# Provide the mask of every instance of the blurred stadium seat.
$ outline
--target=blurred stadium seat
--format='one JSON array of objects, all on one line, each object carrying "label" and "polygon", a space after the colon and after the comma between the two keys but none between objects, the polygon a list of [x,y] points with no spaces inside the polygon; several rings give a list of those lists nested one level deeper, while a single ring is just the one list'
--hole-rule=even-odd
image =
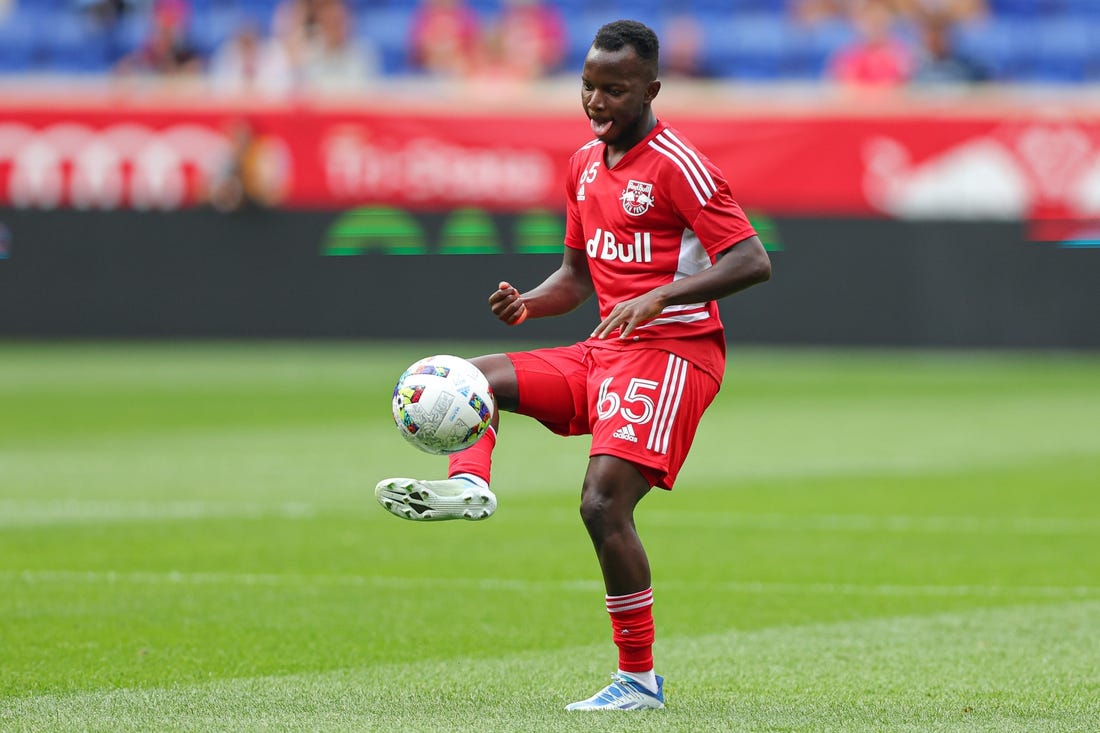
[{"label": "blurred stadium seat", "polygon": [[0,23],[0,71],[13,72],[17,73],[31,71],[41,66],[37,51],[36,25],[37,17],[23,8],[18,8]]},{"label": "blurred stadium seat", "polygon": [[357,34],[372,43],[379,53],[381,60],[383,74],[400,74],[409,71],[409,56],[406,45],[410,34],[411,14],[401,7],[377,7],[360,11],[356,15]]},{"label": "blurred stadium seat", "polygon": [[731,14],[717,15],[704,23],[704,53],[708,67],[714,69],[721,77],[748,80],[777,80],[783,75],[785,58],[793,37],[791,25],[781,16],[772,14],[735,15]]},{"label": "blurred stadium seat", "polygon": [[1021,47],[1026,46],[1026,35],[1033,26],[1030,21],[1014,17],[995,17],[984,21],[961,25],[955,29],[954,35],[958,51],[985,67],[994,81],[1008,81],[1018,76],[1023,70],[1025,64]]},{"label": "blurred stadium seat", "polygon": [[[578,70],[597,25],[621,17],[635,17],[660,28],[665,19],[679,13],[694,14],[705,31],[704,48],[706,65],[726,79],[764,81],[821,79],[828,57],[854,37],[852,27],[844,21],[821,22],[807,28],[791,21],[786,0],[681,0],[673,5],[662,0],[553,0],[564,13],[568,38],[565,71]],[[954,31],[960,49],[986,66],[995,81],[1033,83],[1081,83],[1100,79],[1100,0],[989,0],[992,17],[960,26]],[[140,2],[114,26],[106,28],[87,22],[79,0],[20,0],[0,23],[0,74],[107,72],[119,57],[139,46],[147,33],[150,2]],[[399,74],[408,71],[405,44],[417,0],[346,0],[356,19],[356,32],[379,48],[385,74]],[[247,20],[267,31],[278,0],[191,0],[190,41],[201,55],[208,56]],[[504,0],[468,0],[484,20],[499,12]]]},{"label": "blurred stadium seat", "polygon": [[55,70],[67,73],[96,73],[107,65],[110,59],[108,35],[83,16],[66,13],[55,12],[47,18],[43,18],[41,22],[49,21],[49,31],[37,35],[41,56],[48,65]]}]

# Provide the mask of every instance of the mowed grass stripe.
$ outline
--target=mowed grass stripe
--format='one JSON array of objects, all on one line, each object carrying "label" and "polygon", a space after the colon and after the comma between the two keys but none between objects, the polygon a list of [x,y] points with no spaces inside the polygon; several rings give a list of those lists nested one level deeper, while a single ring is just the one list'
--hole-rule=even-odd
[{"label": "mowed grass stripe", "polygon": [[[975,534],[1068,535],[1100,533],[1100,518],[1037,517],[874,515],[849,514],[820,515],[673,510],[646,512],[639,519],[644,525],[658,527],[686,527],[792,531]],[[54,501],[0,500],[0,527],[13,527],[96,522],[121,522],[155,520],[253,519],[268,518],[314,520],[322,516],[371,516],[379,511],[371,498],[365,495],[361,503],[354,506],[303,502],[274,503],[217,501],[130,501],[60,500]],[[532,521],[536,515],[539,523],[578,523],[576,510],[518,508],[509,510],[517,520]]]},{"label": "mowed grass stripe", "polygon": [[[729,433],[738,434],[737,474],[741,479],[798,478],[832,476],[901,476],[917,473],[946,473],[1020,466],[1038,460],[1074,460],[1096,454],[1095,418],[1100,399],[1066,400],[1050,403],[1006,395],[1002,404],[993,403],[945,418],[959,406],[945,402],[927,404],[900,394],[884,406],[857,401],[844,405],[812,403],[763,406],[749,400],[734,386],[719,395],[696,437],[692,455],[725,454]],[[238,456],[243,461],[255,456],[276,463],[286,461],[286,450],[309,452],[340,446],[346,452],[370,443],[389,449],[393,466],[442,469],[438,460],[411,452],[394,431],[387,401],[377,395],[360,395],[339,405],[342,415],[315,415],[299,405],[309,397],[273,391],[220,413],[232,398],[219,392],[207,396],[211,414],[187,423],[176,416],[180,408],[156,394],[140,395],[143,415],[129,423],[113,415],[72,435],[46,429],[24,430],[13,424],[8,435],[0,424],[0,472],[13,476],[48,477],[65,472],[67,466],[43,463],[47,456],[63,453],[82,470],[110,472],[109,455],[124,445],[133,451],[134,468],[157,478],[166,456],[186,463],[188,456]],[[544,444],[560,441],[536,423],[522,416],[502,416],[501,448],[535,437]],[[68,403],[57,397],[56,411],[82,410],[89,414],[108,415],[113,403],[89,406]],[[27,415],[39,409],[38,400],[9,406]],[[692,459],[687,466],[689,476],[711,477]],[[306,414],[285,415],[271,406],[280,403]],[[837,450],[837,425],[843,425],[845,450]],[[577,446],[575,460],[584,460],[584,453],[576,440]],[[525,456],[539,465],[540,456]]]},{"label": "mowed grass stripe", "polygon": [[192,685],[31,696],[0,701],[0,722],[10,731],[90,730],[131,731],[291,730],[362,731],[763,731],[995,731],[999,732],[1092,731],[1100,717],[1100,684],[1096,664],[1096,629],[1100,621],[1100,601],[1020,606],[826,624],[822,623],[659,639],[657,650],[670,704],[664,711],[624,716],[567,714],[561,706],[590,692],[604,672],[600,649],[592,645],[511,654],[504,650],[489,658],[440,659],[302,674],[226,679]]},{"label": "mowed grass stripe", "polygon": [[[591,580],[546,580],[463,577],[411,577],[372,575],[317,575],[260,573],[87,571],[65,570],[24,570],[20,571],[0,571],[0,582],[33,584],[206,585],[281,587],[288,588],[327,587],[363,588],[368,587],[414,590],[507,590],[519,593],[578,592],[589,594],[603,592],[602,582]],[[971,584],[947,585],[864,584],[853,583],[746,581],[716,582],[666,580],[659,583],[660,591],[723,592],[738,594],[909,596],[916,597],[1037,598],[1071,599],[1100,597],[1100,586],[1047,586]]]}]

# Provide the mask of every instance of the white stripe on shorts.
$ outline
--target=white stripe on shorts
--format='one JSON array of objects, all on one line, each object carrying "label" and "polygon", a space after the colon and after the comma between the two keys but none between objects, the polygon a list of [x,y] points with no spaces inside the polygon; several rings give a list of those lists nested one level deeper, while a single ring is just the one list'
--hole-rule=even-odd
[{"label": "white stripe on shorts", "polygon": [[655,413],[654,423],[646,445],[647,449],[663,454],[667,453],[670,436],[676,415],[678,411],[687,374],[688,363],[680,357],[670,353]]}]

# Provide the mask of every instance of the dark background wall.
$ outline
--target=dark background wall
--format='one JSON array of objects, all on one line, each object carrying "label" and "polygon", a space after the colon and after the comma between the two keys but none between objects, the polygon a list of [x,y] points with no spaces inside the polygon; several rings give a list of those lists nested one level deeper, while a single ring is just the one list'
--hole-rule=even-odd
[{"label": "dark background wall", "polygon": [[[424,255],[387,254],[386,240],[376,235],[335,248],[333,234],[347,219],[336,213],[255,211],[224,215],[207,210],[161,213],[0,210],[0,337],[270,337],[491,339],[513,334],[489,315],[485,298],[502,278],[529,289],[557,266],[560,254],[523,253],[516,216],[482,216],[494,242],[488,253],[438,254],[455,248],[444,241],[448,214],[403,215]],[[1027,242],[1022,224],[982,222],[902,222],[890,220],[775,219],[767,230],[775,269],[772,282],[722,302],[731,341],[773,344],[1100,348],[1100,250]],[[525,325],[525,338],[566,342],[586,336],[596,319],[591,302],[572,315]]]}]

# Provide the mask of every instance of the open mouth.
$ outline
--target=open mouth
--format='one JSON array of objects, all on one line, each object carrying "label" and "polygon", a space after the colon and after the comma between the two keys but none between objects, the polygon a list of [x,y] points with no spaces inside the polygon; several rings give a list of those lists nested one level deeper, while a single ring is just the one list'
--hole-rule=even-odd
[{"label": "open mouth", "polygon": [[604,135],[609,131],[613,124],[613,120],[600,121],[594,118],[590,118],[591,127],[594,133],[598,138]]}]

